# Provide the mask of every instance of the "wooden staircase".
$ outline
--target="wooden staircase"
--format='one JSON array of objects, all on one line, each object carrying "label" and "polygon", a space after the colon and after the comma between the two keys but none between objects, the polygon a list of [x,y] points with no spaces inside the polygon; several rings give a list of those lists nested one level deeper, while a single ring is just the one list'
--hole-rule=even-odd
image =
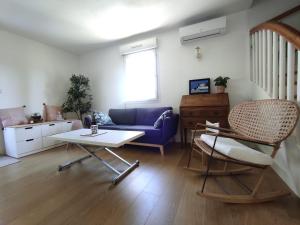
[{"label": "wooden staircase", "polygon": [[251,55],[250,70],[251,68],[250,78],[254,83],[265,90],[271,98],[278,99],[285,99],[300,102],[300,32],[296,29],[282,22],[282,19],[294,13],[300,13],[300,5],[270,20],[255,27],[250,30],[250,50]]}]

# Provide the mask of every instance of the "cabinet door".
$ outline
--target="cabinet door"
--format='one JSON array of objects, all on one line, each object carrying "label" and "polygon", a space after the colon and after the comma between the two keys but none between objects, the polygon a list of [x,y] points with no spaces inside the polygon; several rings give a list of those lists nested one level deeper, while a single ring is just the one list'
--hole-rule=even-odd
[{"label": "cabinet door", "polygon": [[17,148],[17,154],[22,154],[33,151],[38,150],[42,148],[42,139],[40,138],[36,138],[38,139],[28,139],[24,141],[20,142],[18,142],[16,146]]},{"label": "cabinet door", "polygon": [[62,141],[55,140],[51,138],[47,137],[43,137],[43,148],[48,148],[48,147],[63,143]]},{"label": "cabinet door", "polygon": [[29,139],[33,139],[40,138],[41,136],[41,126],[27,126],[29,127],[25,127],[15,128],[15,134],[16,140],[17,142],[24,141]]},{"label": "cabinet door", "polygon": [[67,121],[65,122],[61,122],[60,125],[60,133],[68,132],[71,131],[72,127],[72,122],[71,121]]},{"label": "cabinet door", "polygon": [[46,124],[42,125],[42,136],[44,137],[53,135],[57,133],[58,133],[60,128],[59,123],[49,123],[51,124]]}]

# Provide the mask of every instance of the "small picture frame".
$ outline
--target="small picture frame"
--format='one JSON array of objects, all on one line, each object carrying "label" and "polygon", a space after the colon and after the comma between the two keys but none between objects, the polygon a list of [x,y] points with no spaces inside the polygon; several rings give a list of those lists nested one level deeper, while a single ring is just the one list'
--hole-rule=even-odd
[{"label": "small picture frame", "polygon": [[201,79],[189,80],[189,93],[190,95],[199,94],[210,94],[210,78],[204,78],[206,79]]}]

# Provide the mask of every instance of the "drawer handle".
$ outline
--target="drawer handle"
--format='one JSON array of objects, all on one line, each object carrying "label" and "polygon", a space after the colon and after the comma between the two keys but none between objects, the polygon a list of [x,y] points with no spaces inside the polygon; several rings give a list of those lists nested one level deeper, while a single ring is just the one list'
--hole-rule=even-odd
[{"label": "drawer handle", "polygon": [[33,129],[33,127],[27,127],[24,129],[28,130],[29,129]]},{"label": "drawer handle", "polygon": [[35,140],[33,139],[27,139],[26,142],[29,142]]},{"label": "drawer handle", "polygon": [[55,126],[55,124],[49,124],[49,126]]},{"label": "drawer handle", "polygon": [[73,123],[71,122],[66,122],[69,123]]}]

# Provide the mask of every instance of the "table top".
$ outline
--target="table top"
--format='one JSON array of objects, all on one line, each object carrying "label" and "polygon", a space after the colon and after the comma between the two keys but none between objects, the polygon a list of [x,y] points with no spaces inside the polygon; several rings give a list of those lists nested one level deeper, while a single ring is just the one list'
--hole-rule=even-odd
[{"label": "table top", "polygon": [[49,137],[53,139],[67,142],[74,143],[92,145],[102,146],[109,147],[119,147],[144,135],[146,133],[142,131],[135,131],[113,130],[97,130],[100,135],[91,137],[92,136],[80,136],[82,135],[91,133],[91,129],[78,129],[80,130],[69,131],[71,132],[62,133],[50,136]]}]

